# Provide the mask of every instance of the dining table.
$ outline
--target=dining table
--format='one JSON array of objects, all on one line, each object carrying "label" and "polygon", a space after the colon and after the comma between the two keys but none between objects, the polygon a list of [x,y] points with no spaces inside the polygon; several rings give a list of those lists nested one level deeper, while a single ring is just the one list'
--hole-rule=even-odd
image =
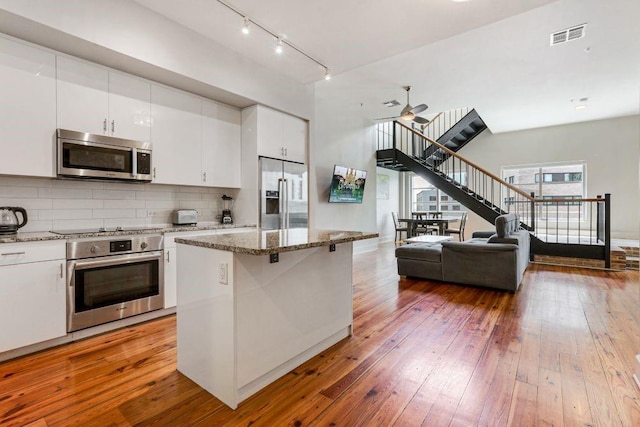
[{"label": "dining table", "polygon": [[398,218],[398,222],[404,222],[408,224],[407,229],[407,238],[411,238],[415,235],[417,227],[420,226],[429,226],[429,225],[438,227],[438,235],[444,235],[446,229],[448,228],[449,224],[458,222],[460,220],[457,218],[446,217],[436,218],[420,217],[412,216],[412,218]]}]

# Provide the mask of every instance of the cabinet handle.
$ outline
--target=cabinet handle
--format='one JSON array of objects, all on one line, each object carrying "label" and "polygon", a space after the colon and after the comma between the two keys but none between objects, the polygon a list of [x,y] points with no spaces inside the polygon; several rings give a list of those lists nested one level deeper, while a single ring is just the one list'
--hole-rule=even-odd
[{"label": "cabinet handle", "polygon": [[4,253],[0,254],[2,256],[11,256],[24,255],[27,253],[23,251],[24,252],[14,252]]},{"label": "cabinet handle", "polygon": [[112,120],[111,125],[111,133],[114,134],[115,132],[115,120]]},{"label": "cabinet handle", "polygon": [[106,134],[107,130],[107,119],[105,118],[103,122],[103,130]]},{"label": "cabinet handle", "polygon": [[207,180],[207,174],[205,171],[203,174],[203,182],[206,182]]},{"label": "cabinet handle", "polygon": [[167,250],[167,255],[166,259],[167,263],[168,263],[172,262],[170,260],[170,252],[171,251]]},{"label": "cabinet handle", "polygon": [[154,167],[153,170],[153,177],[155,180],[156,176],[156,167]]},{"label": "cabinet handle", "polygon": [[281,156],[284,156],[284,147],[281,147]]},{"label": "cabinet handle", "polygon": [[284,149],[284,156],[286,157],[288,156],[288,152],[286,151],[289,149],[285,148]]},{"label": "cabinet handle", "polygon": [[60,263],[60,270],[59,277],[62,279],[64,276],[63,265],[64,264]]}]

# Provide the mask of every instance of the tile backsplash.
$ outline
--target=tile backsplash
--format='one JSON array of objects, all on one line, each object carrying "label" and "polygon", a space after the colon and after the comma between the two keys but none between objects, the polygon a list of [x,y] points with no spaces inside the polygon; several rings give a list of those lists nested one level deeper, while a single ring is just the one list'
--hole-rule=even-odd
[{"label": "tile backsplash", "polygon": [[0,206],[17,206],[25,208],[28,214],[28,224],[19,231],[44,231],[68,229],[109,227],[158,226],[171,224],[174,209],[197,209],[199,222],[217,221],[222,209],[222,195],[226,194],[236,198],[239,190],[235,189],[197,187],[100,181],[0,176]]}]

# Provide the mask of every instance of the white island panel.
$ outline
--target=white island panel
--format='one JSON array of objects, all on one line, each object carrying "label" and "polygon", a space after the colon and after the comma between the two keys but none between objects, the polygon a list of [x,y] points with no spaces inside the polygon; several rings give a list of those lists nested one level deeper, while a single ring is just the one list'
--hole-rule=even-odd
[{"label": "white island panel", "polygon": [[[237,350],[238,388],[242,388],[318,344],[337,334],[342,338],[349,335],[352,322],[352,243],[336,245],[336,252],[330,252],[328,246],[289,252],[279,254],[279,263],[269,263],[269,256],[237,255],[235,262],[237,310],[236,318],[237,332]],[[314,355],[312,354],[280,373],[277,378]],[[324,346],[320,351],[336,342]]]},{"label": "white island panel", "polygon": [[[303,249],[279,254],[279,261],[271,264],[269,255],[252,255],[179,244],[178,286],[178,370],[233,409],[242,401],[288,372],[350,334],[352,321],[352,242],[337,244],[333,253],[328,246]],[[220,265],[227,265],[227,285],[220,283]]]},{"label": "white island panel", "polygon": [[229,268],[229,285],[218,284],[218,267],[220,263],[233,265],[233,253],[215,250],[210,250],[192,246],[178,245],[179,262],[178,267],[178,287],[177,328],[178,370],[229,406],[235,409],[237,400],[235,374],[235,338],[233,282],[232,270]]}]

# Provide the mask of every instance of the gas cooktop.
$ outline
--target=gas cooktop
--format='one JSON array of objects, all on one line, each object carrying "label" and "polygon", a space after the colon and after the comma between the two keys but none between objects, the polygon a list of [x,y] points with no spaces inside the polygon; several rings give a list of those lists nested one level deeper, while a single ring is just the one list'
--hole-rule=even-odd
[{"label": "gas cooktop", "polygon": [[80,229],[56,230],[52,230],[51,233],[62,235],[88,234],[91,233],[101,233],[124,232],[134,232],[138,231],[145,232],[150,231],[148,232],[163,230],[159,227],[100,227],[102,228]]}]

